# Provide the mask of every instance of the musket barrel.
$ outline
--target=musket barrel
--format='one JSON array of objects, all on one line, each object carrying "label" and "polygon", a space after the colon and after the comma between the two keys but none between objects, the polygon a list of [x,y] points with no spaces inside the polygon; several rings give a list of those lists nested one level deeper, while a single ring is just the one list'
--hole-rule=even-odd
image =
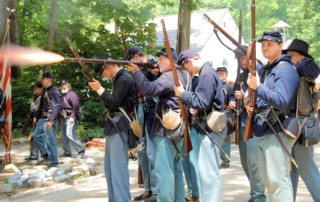
[{"label": "musket barrel", "polygon": [[79,58],[66,58],[62,61],[65,62],[79,62],[95,64],[107,64],[124,65],[130,65],[130,63],[134,64],[140,67],[150,68],[152,69],[156,68],[153,64],[149,63],[141,62],[132,62],[124,60],[115,60],[97,59]]}]

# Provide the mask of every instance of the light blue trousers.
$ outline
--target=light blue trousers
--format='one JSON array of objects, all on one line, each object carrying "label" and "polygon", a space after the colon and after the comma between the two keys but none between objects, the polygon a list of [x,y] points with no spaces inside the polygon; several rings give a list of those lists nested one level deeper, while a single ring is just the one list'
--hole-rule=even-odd
[{"label": "light blue trousers", "polygon": [[38,147],[37,144],[33,138],[30,142],[30,153],[29,157],[32,158],[37,159],[39,158],[39,154],[40,152]]},{"label": "light blue trousers", "polygon": [[[176,148],[171,140],[166,137],[160,137],[159,135],[157,143],[157,153],[155,165],[155,170],[158,181],[158,188],[157,202],[185,202],[184,194],[185,196],[183,176],[183,171],[181,161]],[[178,141],[174,141],[180,153],[183,139]]]},{"label": "light blue trousers", "polygon": [[55,124],[50,128],[46,128],[46,125],[48,121],[47,117],[46,119],[41,118],[38,122],[34,131],[32,135],[33,138],[36,143],[37,144],[42,156],[46,154],[48,154],[50,161],[55,164],[58,163],[58,153],[56,139],[56,132],[57,126],[58,124],[56,120]]},{"label": "light blue trousers", "polygon": [[[213,143],[207,135],[202,135],[202,133],[199,137],[200,148],[198,162],[200,178],[201,186],[201,194],[203,202],[222,202],[222,185],[219,165],[220,151],[217,146]],[[216,133],[212,132],[210,133],[211,137],[215,140],[217,144],[221,147],[223,141],[226,135],[227,129],[226,127],[221,133]]]},{"label": "light blue trousers", "polygon": [[[259,166],[261,174],[261,178],[263,183],[268,191],[268,200],[275,202],[293,202],[293,192],[292,187],[289,170],[290,168],[290,158],[283,148],[274,134],[268,134],[261,137],[257,137],[258,141],[259,149],[258,153],[259,157]],[[279,133],[285,147],[290,153],[295,140],[286,138],[283,133]]]},{"label": "light blue trousers", "polygon": [[254,137],[246,142],[243,141],[244,129],[244,124],[243,122],[243,127],[240,128],[240,135],[239,148],[240,160],[244,171],[249,181],[250,185],[250,196],[249,202],[264,202],[266,201],[266,197],[264,193],[265,188],[262,182],[259,167],[259,156],[257,155],[259,150],[258,145],[258,141],[256,137]]},{"label": "light blue trousers", "polygon": [[157,136],[152,135],[151,133],[152,125],[154,121],[154,109],[150,109],[149,113],[144,113],[143,108],[143,104],[139,103],[137,107],[138,118],[142,128],[144,125],[144,131],[145,133],[140,135],[140,139],[139,141],[144,144],[144,148],[140,151],[138,151],[138,160],[142,173],[144,184],[145,191],[152,191],[153,194],[157,194],[158,187],[157,186],[157,180],[155,172],[156,147],[157,141]]},{"label": "light blue trousers", "polygon": [[77,135],[77,126],[78,124],[76,119],[73,123],[70,123],[70,121],[68,118],[65,123],[61,127],[61,132],[62,136],[61,138],[64,154],[72,154],[70,145],[73,145],[77,152],[84,150],[84,149]]},{"label": "light blue trousers", "polygon": [[299,144],[297,144],[293,146],[293,156],[299,168],[299,169],[292,165],[291,176],[291,180],[293,188],[294,197],[294,201],[296,198],[299,176],[300,175],[311,195],[314,201],[320,201],[320,173],[319,169],[314,160],[314,147],[312,146],[306,147]]},{"label": "light blue trousers", "polygon": [[[130,202],[131,200],[129,180],[128,159],[128,149],[127,145],[128,139],[128,134],[124,133],[117,133],[106,137],[105,151],[104,166],[105,175],[107,183],[108,189],[108,196],[109,202]],[[123,138],[120,137],[121,134]]]},{"label": "light blue trousers", "polygon": [[198,168],[198,164],[199,146],[200,146],[199,141],[199,135],[196,129],[191,125],[190,128],[190,136],[193,148],[191,152],[188,153],[190,154],[184,155],[184,152],[182,152],[183,159],[182,164],[187,184],[188,190],[189,195],[200,197],[201,196],[200,177]]}]

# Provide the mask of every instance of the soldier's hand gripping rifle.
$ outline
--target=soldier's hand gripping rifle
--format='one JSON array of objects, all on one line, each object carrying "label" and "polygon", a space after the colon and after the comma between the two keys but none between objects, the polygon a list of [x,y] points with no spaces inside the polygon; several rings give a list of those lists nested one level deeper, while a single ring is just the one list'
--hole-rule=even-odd
[{"label": "soldier's hand gripping rifle", "polygon": [[[251,75],[255,77],[256,75],[256,36],[255,29],[256,31],[255,22],[255,0],[252,0],[251,5],[251,20],[252,32],[251,36],[252,40],[249,46],[247,53],[247,65]],[[255,113],[256,100],[255,91],[249,87],[248,88],[248,93],[249,97],[245,97],[244,103],[246,106],[247,111],[248,115],[246,121],[244,133],[244,141],[246,141],[252,138],[253,136],[253,124]],[[251,98],[248,101],[247,98]],[[250,54],[251,56],[251,62],[250,59]]]},{"label": "soldier's hand gripping rifle", "polygon": [[[93,77],[89,71],[85,64],[81,59],[79,54],[78,53],[72,45],[71,42],[67,36],[66,39],[65,39],[70,49],[78,60],[78,61],[82,68],[82,72],[85,77],[89,82],[93,82]],[[66,60],[65,58],[64,62]]]},{"label": "soldier's hand gripping rifle", "polygon": [[[181,98],[178,97],[178,101],[180,109],[181,115],[182,113],[184,128],[184,153],[187,154],[192,150],[192,145],[191,140],[189,135],[189,131],[188,114],[186,108],[183,104]],[[164,35],[164,43],[168,57],[170,62],[170,67],[171,65],[174,81],[176,86],[180,86],[180,84],[177,72],[173,58],[169,40],[164,20],[162,18],[161,23]]]}]

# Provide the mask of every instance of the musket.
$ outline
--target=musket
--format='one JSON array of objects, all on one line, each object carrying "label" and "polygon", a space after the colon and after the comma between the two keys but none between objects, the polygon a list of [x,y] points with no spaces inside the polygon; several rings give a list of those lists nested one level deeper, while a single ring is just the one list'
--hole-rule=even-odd
[{"label": "musket", "polygon": [[227,38],[238,48],[245,54],[247,51],[246,49],[241,46],[241,41],[240,43],[237,41],[231,36],[222,28],[209,17],[208,15],[204,14],[202,15],[204,15],[204,19],[205,19],[211,24],[218,30]]},{"label": "musket", "polygon": [[65,39],[70,49],[73,53],[74,55],[78,60],[78,61],[82,68],[82,71],[81,71],[85,77],[89,82],[93,82],[93,77],[89,71],[85,64],[81,59],[79,54],[78,53],[72,45],[71,42],[67,36],[66,39]]},{"label": "musket", "polygon": [[121,37],[121,39],[123,43],[124,48],[126,57],[129,62],[129,55],[127,47],[126,42],[124,35],[123,29],[121,25],[120,27]]},{"label": "musket", "polygon": [[231,160],[229,156],[228,155],[214,139],[210,134],[205,128],[197,119],[196,117],[192,117],[193,120],[197,125],[209,138],[218,148],[224,155],[229,161]]},{"label": "musket", "polygon": [[[235,134],[235,144],[239,146],[240,138],[240,101],[239,99],[236,99],[236,117]],[[236,87],[236,91],[240,91],[241,89],[240,78],[241,60],[242,54],[239,54],[238,52],[237,57],[238,61],[237,76]],[[240,10],[239,17],[239,30],[238,43],[241,44],[242,36],[242,10]]]},{"label": "musket", "polygon": [[26,131],[28,127],[32,121],[32,119],[30,115],[27,116],[29,117],[27,117],[24,125],[20,132],[20,135],[26,135]]},{"label": "musket", "polygon": [[[180,97],[178,97],[178,101],[181,114],[182,114],[184,127],[184,153],[187,154],[192,150],[192,145],[191,140],[189,135],[189,131],[188,114],[185,106],[184,106]],[[164,43],[169,60],[173,75],[174,81],[176,86],[180,86],[180,84],[177,72],[173,58],[169,40],[164,20],[162,18],[161,23],[162,27],[164,36]]]},{"label": "musket", "polygon": [[62,61],[65,62],[80,62],[85,63],[98,64],[102,64],[106,65],[108,64],[113,65],[111,64],[118,65],[130,65],[130,63],[134,64],[140,67],[149,68],[153,69],[156,68],[153,64],[144,62],[134,62],[123,60],[113,60],[101,59],[97,59],[79,58],[66,58]]},{"label": "musket", "polygon": [[[252,29],[251,38],[251,44],[249,44],[249,47],[247,53],[247,58],[250,58],[250,54],[251,56],[251,63],[249,59],[247,59],[247,65],[251,75],[255,77],[256,75],[256,33],[255,16],[256,12],[255,7],[255,0],[252,0],[251,5],[251,25]],[[244,141],[246,141],[252,138],[253,136],[253,125],[255,113],[256,99],[255,90],[254,90],[249,87],[248,88],[248,92],[250,96],[250,100],[249,103],[247,102],[248,106],[247,111],[248,115],[246,121],[244,133]]]}]

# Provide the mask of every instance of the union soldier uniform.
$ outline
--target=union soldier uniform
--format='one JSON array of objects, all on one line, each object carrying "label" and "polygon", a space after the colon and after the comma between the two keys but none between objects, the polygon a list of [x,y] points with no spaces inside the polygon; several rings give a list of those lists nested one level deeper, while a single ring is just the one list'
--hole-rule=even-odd
[{"label": "union soldier uniform", "polygon": [[[319,190],[320,184],[320,172],[314,160],[314,149],[313,145],[305,146],[299,143],[299,139],[292,149],[293,156],[297,163],[299,169],[292,165],[291,168],[291,180],[293,189],[294,197],[294,201],[296,198],[299,177],[300,175],[310,193],[314,201],[320,201],[320,194]],[[303,40],[297,39],[292,40],[288,41],[283,45],[287,46],[283,48],[283,54],[289,54],[293,53],[291,56],[294,64],[300,77],[305,77],[312,81],[316,79],[320,75],[320,70],[317,64],[314,62],[313,57],[308,54],[309,44]],[[305,57],[297,60],[296,57],[301,57],[301,55]],[[300,123],[301,121],[302,123],[305,117],[301,117]]]},{"label": "union soldier uniform", "polygon": [[[153,195],[155,195],[158,193],[157,178],[155,174],[156,145],[157,137],[151,134],[151,130],[154,119],[154,115],[157,97],[146,97],[139,90],[138,96],[137,111],[137,115],[140,123],[143,129],[141,134],[139,140],[141,147],[138,151],[138,159],[142,174],[145,192],[138,196],[134,197],[134,200],[140,201],[149,198]],[[139,62],[144,62],[145,58],[143,52],[139,47],[135,46],[128,49],[129,59],[133,60],[137,60]],[[141,70],[149,81],[153,81],[159,77],[159,75],[155,75],[151,73],[148,69],[142,68]]]},{"label": "union soldier uniform", "polygon": [[[246,121],[248,114],[244,107],[243,102],[243,98],[240,101],[240,130],[239,145],[239,149],[240,161],[243,169],[249,181],[250,185],[250,198],[248,201],[253,202],[257,201],[262,202],[266,202],[266,197],[264,192],[265,188],[262,182],[259,167],[259,158],[257,154],[258,152],[258,144],[256,136],[246,141],[243,140],[244,136],[244,130]],[[242,71],[239,77],[241,89],[245,94],[248,88],[247,82],[249,71],[247,67],[241,64]],[[230,101],[235,103],[236,99],[234,93],[237,89],[236,82],[233,87],[233,90],[230,96]],[[240,51],[240,49],[236,49],[235,51],[237,54],[241,54],[241,61],[245,59],[245,54]],[[241,46],[247,50],[249,46],[243,45]],[[257,68],[261,68],[259,65]]]},{"label": "union soldier uniform", "polygon": [[[32,85],[32,88],[35,94],[33,98],[33,101],[30,107],[30,117],[32,121],[32,124],[35,124],[33,120],[36,119],[37,122],[41,117],[40,116],[41,113],[40,108],[40,107],[42,96],[42,87],[43,89],[42,82],[40,81],[36,81],[34,85]],[[30,142],[30,153],[29,157],[25,158],[25,160],[38,160],[40,151],[34,139],[32,138]],[[39,91],[39,95],[36,91],[39,89],[41,89],[41,91]]]},{"label": "union soldier uniform", "polygon": [[[184,104],[189,107],[197,110],[197,115],[200,120],[200,124],[204,125],[207,131],[210,131],[210,135],[220,147],[226,135],[227,129],[225,126],[222,130],[215,132],[209,129],[206,123],[207,114],[208,114],[213,110],[223,112],[224,96],[222,88],[222,83],[216,72],[212,67],[209,62],[203,62],[195,51],[189,49],[180,53],[178,61],[178,64],[185,68],[190,73],[199,73],[199,81],[197,86],[192,86],[195,88],[195,92],[188,91],[179,91],[179,86],[176,90],[176,94],[180,92],[180,96]],[[210,138],[206,135],[206,133],[197,126],[197,130],[199,134],[199,143],[200,145],[198,162],[201,186],[201,193],[202,201],[222,201],[221,179],[219,165],[219,149],[216,145],[212,143]],[[196,61],[197,66],[193,65]],[[197,70],[193,69],[197,68]]]},{"label": "union soldier uniform", "polygon": [[[286,152],[286,150],[290,152],[295,140],[286,137],[284,132],[280,128],[279,122],[275,116],[279,117],[282,121],[284,112],[288,117],[292,116],[291,112],[295,110],[295,105],[293,101],[299,82],[299,77],[291,62],[291,58],[286,55],[282,56],[281,47],[282,49],[282,36],[277,32],[265,32],[259,42],[261,42],[263,55],[269,60],[268,64],[258,71],[260,78],[260,84],[254,78],[249,76],[248,85],[252,88],[256,88],[257,103],[256,107],[257,113],[254,118],[254,135],[258,140],[259,167],[263,183],[268,191],[268,198],[272,201],[293,201],[293,195],[291,182],[289,173],[290,165],[290,157]],[[272,121],[269,126],[268,121]],[[274,133],[273,128],[276,133]]]},{"label": "union soldier uniform", "polygon": [[[222,80],[223,86],[223,91],[225,96],[224,103],[224,110],[226,114],[227,118],[227,125],[228,129],[227,130],[227,134],[223,142],[222,147],[223,151],[230,157],[231,157],[231,136],[230,136],[234,131],[233,111],[229,108],[230,96],[232,92],[232,87],[228,85],[227,81],[228,69],[225,67],[218,67],[216,70],[218,74],[222,73],[226,73],[226,78],[223,78],[226,80]],[[223,152],[220,152],[220,157],[222,161],[220,168],[229,168],[230,164],[230,160],[225,156]]]},{"label": "union soldier uniform", "polygon": [[[45,72],[42,77],[43,87],[45,88],[43,92],[42,99],[40,107],[41,111],[41,117],[37,123],[36,127],[32,135],[39,148],[39,149],[44,161],[48,159],[50,160],[50,165],[55,167],[58,163],[58,154],[56,138],[56,132],[59,124],[58,117],[59,112],[61,108],[61,95],[57,88],[52,84],[53,75],[49,72]],[[47,79],[51,79],[51,83],[47,84],[51,86],[45,86],[44,81]],[[53,124],[51,127],[47,127],[49,124]]]},{"label": "union soldier uniform", "polygon": [[108,195],[109,201],[120,201],[127,202],[131,201],[129,181],[128,160],[128,138],[129,130],[131,130],[129,122],[127,121],[122,112],[120,112],[119,107],[121,107],[128,113],[133,111],[136,103],[136,90],[134,82],[131,77],[125,69],[122,69],[115,65],[104,65],[106,66],[100,65],[95,65],[95,72],[104,77],[106,77],[104,73],[108,71],[108,79],[113,79],[113,84],[112,93],[110,93],[104,89],[98,81],[89,82],[90,87],[97,92],[104,105],[106,112],[106,121],[104,133],[106,137],[104,167],[105,174],[108,187]]},{"label": "union soldier uniform", "polygon": [[[182,164],[187,185],[188,189],[188,193],[185,197],[186,201],[199,201],[200,196],[201,198],[201,193],[200,178],[198,166],[198,158],[200,146],[199,141],[199,135],[197,129],[196,131],[196,126],[192,119],[192,115],[189,113],[190,135],[190,137],[192,144],[193,149],[186,155],[184,153],[182,154],[183,158]],[[199,75],[195,74],[197,75],[193,75],[191,91],[194,92],[197,85],[198,85],[199,79]]]},{"label": "union soldier uniform", "polygon": [[[160,55],[159,57],[160,71],[163,71],[160,77],[153,81],[149,81],[140,70],[134,68],[134,66],[128,67],[133,71],[132,76],[139,89],[141,89],[143,95],[151,97],[160,96],[156,108],[156,117],[154,121],[151,133],[157,136],[157,153],[155,165],[155,171],[158,182],[158,189],[157,201],[184,201],[184,187],[182,165],[178,154],[181,150],[183,140],[172,140],[167,137],[169,135],[177,135],[182,133],[184,131],[174,130],[169,134],[169,130],[165,129],[161,122],[164,113],[170,110],[179,111],[178,98],[175,96],[173,87],[174,83],[173,75],[168,64],[168,59],[166,55]],[[185,87],[188,79],[191,81],[187,72],[182,70],[177,65],[177,70],[180,80]],[[156,201],[153,197],[152,199],[148,199],[145,201]]]}]

